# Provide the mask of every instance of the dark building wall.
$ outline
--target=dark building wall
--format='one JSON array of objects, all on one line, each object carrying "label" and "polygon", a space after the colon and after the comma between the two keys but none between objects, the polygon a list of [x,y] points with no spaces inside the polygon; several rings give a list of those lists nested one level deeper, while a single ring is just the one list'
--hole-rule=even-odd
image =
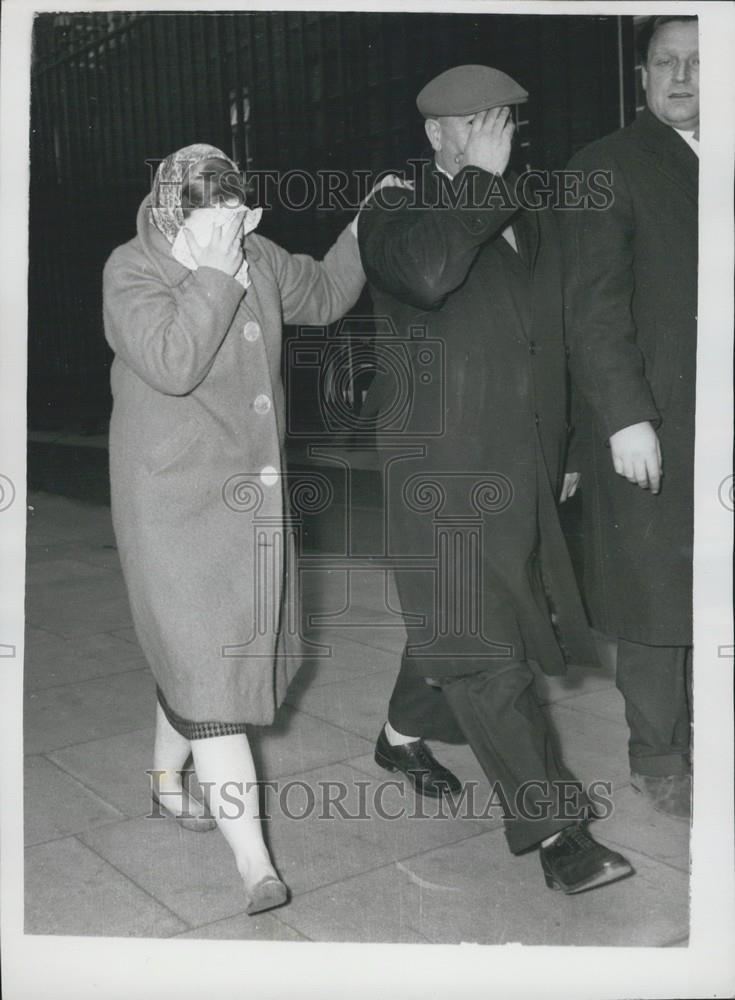
[{"label": "dark building wall", "polygon": [[[35,21],[32,102],[29,309],[29,411],[32,425],[74,424],[96,430],[109,413],[108,371],[110,359],[101,324],[101,269],[112,248],[133,235],[136,207],[150,187],[152,162],[193,141],[208,141],[235,155],[242,168],[257,171],[377,171],[399,168],[426,147],[414,100],[419,88],[435,74],[457,63],[477,62],[498,66],[519,80],[531,94],[520,125],[526,159],[533,167],[561,168],[576,149],[620,125],[620,54],[626,86],[622,110],[627,121],[634,113],[632,19],[612,17],[302,12],[239,14],[40,14]],[[275,203],[261,223],[261,231],[291,250],[322,254],[352,213],[315,205],[298,212]],[[366,297],[357,310],[370,308]]]}]

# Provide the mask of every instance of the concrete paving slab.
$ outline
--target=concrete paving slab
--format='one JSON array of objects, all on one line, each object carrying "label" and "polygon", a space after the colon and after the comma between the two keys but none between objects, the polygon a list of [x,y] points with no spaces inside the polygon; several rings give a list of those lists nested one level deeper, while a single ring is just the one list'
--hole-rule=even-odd
[{"label": "concrete paving slab", "polygon": [[395,653],[353,642],[338,631],[330,632],[326,629],[319,634],[318,642],[323,648],[319,650],[319,655],[309,659],[303,664],[291,685],[292,692],[336,682],[349,678],[369,675],[391,669],[398,673],[400,662],[399,656]]},{"label": "concrete paving slab", "polygon": [[324,569],[316,567],[303,569],[300,578],[302,595],[306,609],[313,611],[322,610],[326,612],[356,606],[372,610],[386,610],[393,612],[400,607],[392,572],[385,568],[365,569]]},{"label": "concrete paving slab", "polygon": [[69,638],[120,629],[132,623],[125,585],[120,575],[109,573],[92,580],[80,579],[68,581],[61,586],[54,583],[36,585],[29,591],[26,606],[26,620],[32,625]]},{"label": "concrete paving slab", "polygon": [[583,695],[614,688],[615,682],[614,675],[603,669],[592,667],[585,667],[569,666],[566,675],[561,677],[546,675],[537,665],[532,663],[538,697],[542,704],[560,702]]},{"label": "concrete paving slab", "polygon": [[131,624],[124,627],[111,630],[109,634],[117,638],[119,638],[140,648],[139,645],[134,626]]},{"label": "concrete paving slab", "polygon": [[122,639],[105,633],[67,638],[60,637],[45,630],[31,627],[27,630],[24,663],[24,683],[26,691],[36,691],[57,686],[139,669],[147,669],[146,661],[140,651]]},{"label": "concrete paving slab", "polygon": [[576,777],[586,782],[599,781],[610,781],[615,789],[628,783],[630,778],[627,751],[628,730],[627,725],[580,711],[575,711],[568,707],[568,702],[564,701],[546,707],[545,711],[552,724],[554,737],[561,749],[562,759]]},{"label": "concrete paving slab", "polygon": [[81,839],[121,872],[157,899],[188,925],[177,930],[186,930],[195,925],[206,924],[244,912],[247,901],[231,850],[218,830],[202,833],[185,831],[171,818],[156,819],[139,817],[85,833]]},{"label": "concrete paving slab", "polygon": [[[425,944],[429,941],[414,927],[413,894],[410,899],[411,912],[405,913],[402,897],[402,882],[395,864],[387,866],[299,896],[283,912],[282,919],[300,933],[314,941],[325,942],[340,942]],[[417,948],[415,959],[420,962],[420,952]]]},{"label": "concrete paving slab", "polygon": [[373,742],[385,721],[389,700],[397,675],[397,668],[371,674],[367,677],[359,676],[336,683],[288,692],[287,701],[292,707],[338,726],[343,726]]},{"label": "concrete paving slab", "polygon": [[51,494],[35,491],[28,494],[27,529],[27,543],[29,550],[39,546],[48,546],[58,542],[66,544],[75,541],[115,544],[109,508],[82,502]]},{"label": "concrete paving slab", "polygon": [[25,842],[28,846],[53,840],[123,818],[121,812],[48,760],[38,756],[28,756],[24,763],[24,820]]},{"label": "concrete paving slab", "polygon": [[379,867],[394,859],[409,856],[437,845],[476,835],[486,829],[484,821],[450,817],[447,813],[438,819],[430,804],[417,807],[415,796],[387,775],[384,783],[345,765],[333,765],[282,781],[277,794],[266,798],[270,818],[267,823],[268,836],[281,874],[295,895],[318,886],[338,882],[359,872]]},{"label": "concrete paving slab", "polygon": [[67,838],[27,849],[25,857],[25,933],[30,934],[52,934],[135,937],[168,937],[187,929],[187,925],[94,852],[74,838]]},{"label": "concrete paving slab", "polygon": [[653,859],[673,866],[686,873],[690,871],[689,853],[690,831],[689,823],[662,814],[653,809],[645,798],[629,785],[616,791],[614,798],[614,811],[608,819],[595,825],[595,831],[605,843],[623,850],[632,849]]},{"label": "concrete paving slab", "polygon": [[26,550],[26,567],[41,567],[45,564],[55,562],[61,559],[68,559],[83,562],[92,566],[96,566],[116,572],[121,572],[118,553],[112,539],[107,535],[100,536],[99,532],[96,540],[93,534],[90,541],[83,538],[67,542],[59,539],[51,544],[29,544]]},{"label": "concrete paving slab", "polygon": [[317,767],[346,760],[364,753],[369,749],[370,743],[342,724],[351,722],[353,714],[342,720],[335,718],[334,724],[294,710],[288,705],[283,705],[279,711],[274,725],[267,727],[250,727],[251,742],[257,773],[263,778],[274,778],[312,770]]},{"label": "concrete paving slab", "polygon": [[142,728],[153,724],[156,704],[154,681],[149,671],[137,670],[28,693],[25,702],[24,727],[25,749],[27,753],[43,753],[80,743]]},{"label": "concrete paving slab", "polygon": [[625,707],[623,698],[619,691],[613,686],[603,690],[598,690],[564,699],[563,704],[568,709],[589,714],[598,718],[609,720],[627,727],[625,719]]},{"label": "concrete paving slab", "polygon": [[251,916],[242,913],[182,933],[174,936],[185,939],[206,939],[264,941],[309,941],[304,935],[289,926],[274,913],[262,913]]},{"label": "concrete paving slab", "polygon": [[333,621],[328,621],[320,625],[305,630],[305,636],[314,641],[321,641],[321,636],[325,634],[336,638],[342,636],[349,641],[394,654],[399,662],[406,642],[406,630],[403,622],[383,623],[361,623],[353,621],[349,624]]},{"label": "concrete paving slab", "polygon": [[151,785],[146,770],[153,766],[154,729],[151,727],[89,741],[49,753],[49,758],[59,767],[85,785],[125,816],[132,817],[143,815],[149,811]]},{"label": "concrete paving slab", "polygon": [[283,917],[291,925],[314,940],[367,940],[379,933],[379,940],[399,940],[414,933],[436,943],[475,942],[485,944],[520,943],[542,945],[657,946],[687,934],[687,877],[634,852],[627,852],[638,874],[612,885],[569,897],[545,888],[536,852],[514,858],[507,849],[501,831],[496,831],[439,848],[297,898]]},{"label": "concrete paving slab", "polygon": [[56,558],[48,558],[41,561],[29,561],[26,568],[26,587],[33,588],[40,586],[65,584],[69,581],[83,580],[94,581],[111,573],[104,567],[78,559],[70,558],[64,554]]}]

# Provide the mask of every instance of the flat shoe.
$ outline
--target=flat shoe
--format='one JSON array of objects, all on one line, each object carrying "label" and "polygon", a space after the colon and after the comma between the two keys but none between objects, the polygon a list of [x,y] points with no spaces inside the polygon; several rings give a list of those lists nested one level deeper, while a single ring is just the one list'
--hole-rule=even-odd
[{"label": "flat shoe", "polygon": [[286,886],[278,877],[268,875],[262,878],[253,886],[246,889],[249,901],[245,911],[249,916],[284,905],[288,900],[288,890]]},{"label": "flat shoe", "polygon": [[209,832],[215,829],[217,825],[214,817],[200,816],[183,816],[176,813],[171,810],[152,792],[152,801],[159,809],[170,817],[174,818],[181,827],[187,831],[200,833]]}]

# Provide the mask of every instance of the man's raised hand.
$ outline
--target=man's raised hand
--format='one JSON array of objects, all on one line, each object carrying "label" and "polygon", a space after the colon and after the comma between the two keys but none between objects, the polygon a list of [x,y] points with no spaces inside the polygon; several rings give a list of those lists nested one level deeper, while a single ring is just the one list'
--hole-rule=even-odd
[{"label": "man's raised hand", "polygon": [[461,158],[461,166],[473,165],[499,175],[503,173],[508,165],[515,126],[509,107],[493,108],[476,114],[472,123],[468,141]]}]

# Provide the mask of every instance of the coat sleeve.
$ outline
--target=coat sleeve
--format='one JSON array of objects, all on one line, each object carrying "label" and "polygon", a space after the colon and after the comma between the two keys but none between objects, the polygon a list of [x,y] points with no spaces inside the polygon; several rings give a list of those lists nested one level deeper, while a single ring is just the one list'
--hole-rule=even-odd
[{"label": "coat sleeve", "polygon": [[356,303],[365,284],[365,275],[361,263],[356,238],[347,226],[320,262],[305,254],[292,254],[268,240],[260,240],[259,245],[269,258],[280,293],[284,322],[288,324],[313,324],[326,325],[339,319]]},{"label": "coat sleeve", "polygon": [[103,274],[103,302],[105,335],[113,351],[144,381],[154,389],[169,395],[187,395],[207,376],[245,290],[234,278],[215,268],[199,267],[179,288],[173,289],[164,282],[144,257],[125,248],[118,248],[107,261]]},{"label": "coat sleeve", "polygon": [[658,426],[660,418],[644,369],[643,355],[637,344],[637,332],[632,310],[632,301],[635,288],[634,261],[635,210],[623,169],[612,154],[593,145],[573,159],[568,168],[581,170],[586,178],[592,168],[611,171],[612,201],[606,208],[568,209],[559,213],[561,224],[565,262],[565,294],[566,328],[570,370],[574,388],[581,392],[591,406],[606,440],[619,429],[647,420]]},{"label": "coat sleeve", "polygon": [[[404,188],[386,187],[381,190],[379,199],[371,198],[361,213],[358,231],[361,253],[368,281],[379,290],[420,309],[435,309],[440,307],[448,295],[463,283],[482,245],[510,222],[518,207],[501,178],[479,168],[465,167],[455,177],[454,190],[459,194],[454,205],[445,203],[434,206],[413,203],[413,194]],[[504,189],[498,205],[498,184]],[[492,189],[495,193],[495,205],[488,196]]]}]

